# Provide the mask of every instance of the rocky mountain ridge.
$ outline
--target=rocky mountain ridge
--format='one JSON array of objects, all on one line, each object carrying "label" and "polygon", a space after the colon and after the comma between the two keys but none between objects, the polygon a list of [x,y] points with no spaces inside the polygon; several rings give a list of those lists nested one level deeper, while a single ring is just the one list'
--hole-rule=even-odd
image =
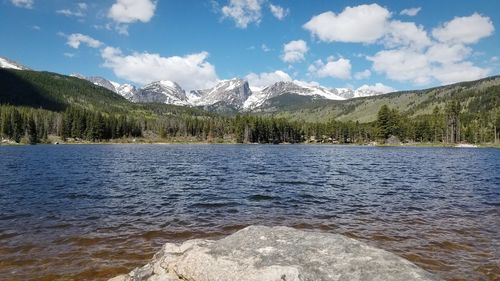
[{"label": "rocky mountain ridge", "polygon": [[[227,108],[234,111],[245,112],[256,110],[267,104],[269,100],[285,95],[308,97],[312,99],[339,100],[378,95],[383,93],[364,88],[360,88],[355,90],[346,88],[328,88],[317,85],[312,85],[299,81],[280,81],[261,89],[257,88],[252,88],[248,81],[239,78],[235,78],[227,80],[221,80],[213,87],[208,89],[194,90],[188,92],[175,82],[166,80],[156,81],[143,86],[142,88],[138,88],[130,84],[121,84],[99,76],[92,76],[86,77],[79,74],[72,74],[71,76],[90,81],[94,84],[103,87],[116,93],[133,102],[144,103],[162,103],[182,106],[203,107],[208,109]],[[8,59],[0,57],[0,67],[21,70],[29,69]]]}]

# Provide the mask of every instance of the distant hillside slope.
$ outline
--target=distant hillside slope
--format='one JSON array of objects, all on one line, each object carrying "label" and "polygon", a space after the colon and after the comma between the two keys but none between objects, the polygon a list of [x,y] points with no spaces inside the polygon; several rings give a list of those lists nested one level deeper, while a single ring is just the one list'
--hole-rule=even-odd
[{"label": "distant hillside slope", "polygon": [[[309,122],[323,122],[333,119],[344,121],[352,120],[364,123],[374,121],[381,106],[385,104],[411,117],[431,113],[435,106],[443,108],[445,104],[452,100],[457,100],[462,104],[464,112],[489,112],[500,107],[500,76],[495,76],[484,79],[417,91],[398,92],[384,95],[346,100],[331,100],[319,99],[313,96],[299,96],[286,93],[266,101],[255,115],[283,117],[289,120],[297,120]],[[225,104],[217,105],[218,111],[208,107],[196,108],[155,103],[140,104],[131,102],[114,92],[85,80],[77,78],[54,73],[25,70],[0,69],[0,104],[6,104],[46,109],[54,111],[63,111],[70,106],[95,111],[132,115],[138,117],[165,115],[214,116],[218,114],[233,115],[238,113]],[[212,114],[206,110],[218,112]]]},{"label": "distant hillside slope", "polygon": [[41,72],[22,70],[0,69],[0,103],[21,106],[37,107],[57,111],[64,110],[67,106],[72,105],[88,109],[107,111],[111,109],[114,111],[124,111],[130,108],[130,102],[119,95],[102,87],[94,85],[93,83],[78,78],[47,72]]},{"label": "distant hillside slope", "polygon": [[55,111],[63,111],[70,106],[95,111],[123,114],[132,114],[136,116],[146,117],[153,115],[209,115],[211,114],[198,109],[162,104],[139,104],[133,103],[112,91],[88,81],[74,77],[48,72],[41,72],[26,70],[0,69],[0,104],[7,104],[17,106],[22,106],[45,109]]},{"label": "distant hillside slope", "polygon": [[362,123],[374,121],[381,106],[386,104],[390,107],[413,116],[431,113],[435,105],[443,108],[446,103],[452,100],[457,100],[461,102],[464,111],[477,112],[486,112],[500,107],[500,75],[475,81],[459,83],[425,90],[397,92],[384,95],[340,101],[311,100],[300,103],[291,102],[284,96],[269,100],[265,107],[258,114],[284,117],[288,119],[314,122],[330,120],[334,118],[341,121],[354,120]]}]

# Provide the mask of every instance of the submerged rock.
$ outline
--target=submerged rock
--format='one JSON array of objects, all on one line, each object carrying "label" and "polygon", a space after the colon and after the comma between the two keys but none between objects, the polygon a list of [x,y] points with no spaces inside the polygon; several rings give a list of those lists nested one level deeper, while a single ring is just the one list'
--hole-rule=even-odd
[{"label": "submerged rock", "polygon": [[110,281],[177,281],[181,280],[198,281],[280,281],[361,280],[378,280],[382,281],[401,280],[440,280],[439,278],[408,261],[391,253],[341,235],[300,230],[284,227],[250,226],[220,240],[190,240],[180,244],[166,243],[150,263],[127,274],[110,279]]}]

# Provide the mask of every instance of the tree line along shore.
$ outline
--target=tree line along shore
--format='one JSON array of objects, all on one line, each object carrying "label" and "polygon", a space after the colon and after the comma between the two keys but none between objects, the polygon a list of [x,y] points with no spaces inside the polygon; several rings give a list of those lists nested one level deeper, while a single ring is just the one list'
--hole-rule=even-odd
[{"label": "tree line along shore", "polygon": [[459,101],[451,101],[443,108],[435,106],[431,114],[410,117],[386,105],[380,107],[375,121],[367,123],[331,120],[326,122],[310,122],[292,121],[282,118],[247,115],[225,116],[214,115],[208,116],[185,115],[179,116],[146,116],[142,117],[70,107],[61,112],[18,106],[0,105],[0,138],[3,143],[17,143],[30,144],[59,142],[76,143],[100,143],[157,142],[174,143],[178,142],[223,143],[326,143],[349,144],[393,144],[398,143],[446,145],[461,143],[498,145],[500,137],[498,130],[500,126],[500,110],[484,113],[463,112]]}]

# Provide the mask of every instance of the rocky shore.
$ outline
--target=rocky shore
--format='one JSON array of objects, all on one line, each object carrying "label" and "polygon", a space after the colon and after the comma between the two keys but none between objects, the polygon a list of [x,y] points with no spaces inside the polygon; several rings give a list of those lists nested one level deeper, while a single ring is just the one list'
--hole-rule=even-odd
[{"label": "rocky shore", "polygon": [[108,281],[177,281],[181,280],[198,281],[289,281],[309,280],[313,281],[326,280],[378,280],[382,281],[401,280],[440,280],[437,276],[425,271],[408,261],[391,253],[341,235],[299,230],[286,227],[250,226],[220,240],[190,240],[180,244],[167,243],[155,255],[150,263],[127,274],[114,277]]}]

